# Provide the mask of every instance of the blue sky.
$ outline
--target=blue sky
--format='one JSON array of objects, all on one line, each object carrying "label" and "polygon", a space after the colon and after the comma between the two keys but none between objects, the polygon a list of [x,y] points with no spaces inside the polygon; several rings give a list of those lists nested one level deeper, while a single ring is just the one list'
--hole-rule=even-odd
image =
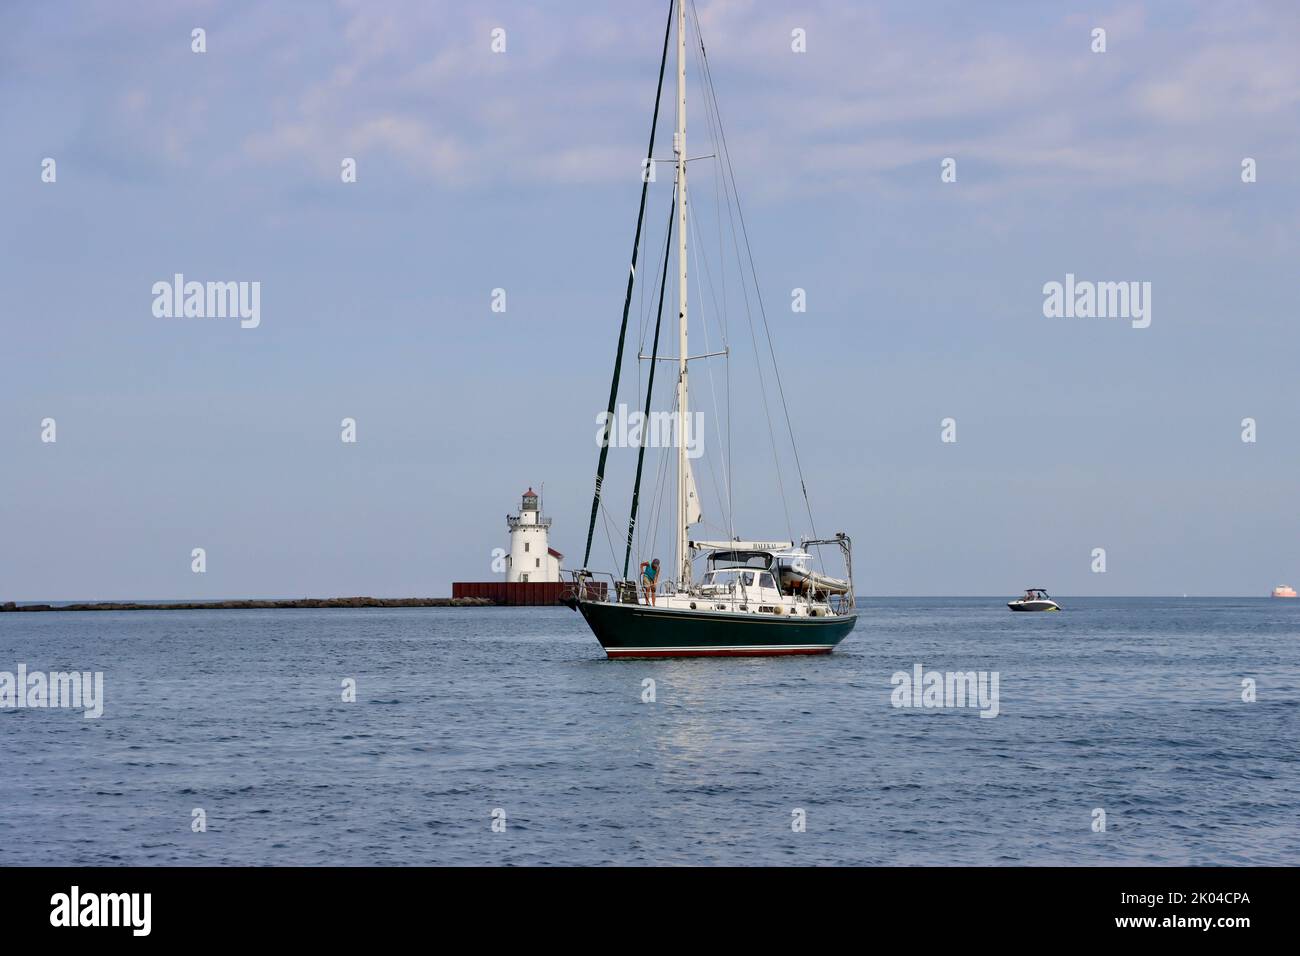
[{"label": "blue sky", "polygon": [[[449,594],[451,580],[490,580],[491,549],[507,544],[503,518],[527,485],[541,486],[568,567],[580,559],[595,461],[595,417],[606,401],[666,7],[659,3],[103,3],[7,6],[0,39],[0,208],[4,208],[0,409],[0,599]],[[697,2],[818,529],[853,534],[859,591],[869,594],[1009,594],[1030,583],[1064,594],[1259,594],[1300,578],[1300,418],[1294,288],[1300,254],[1300,12],[1284,3],[1039,4]],[[737,531],[758,538],[785,534],[761,409],[732,418]],[[180,271],[189,279],[262,282],[262,324],[154,317],[151,285]],[[1044,318],[1042,286],[1065,277],[1153,284],[1151,327],[1120,320]],[[666,173],[652,186],[645,263],[657,263],[671,186]],[[632,451],[613,452],[609,509],[624,522]],[[341,418],[358,420],[357,444],[339,442]],[[208,573],[190,573],[191,548],[207,549]],[[357,158],[358,182],[340,182],[341,158]],[[738,369],[732,399],[757,400]],[[957,159],[957,182],[940,182],[942,158]],[[191,53],[192,28],[207,30],[207,53]],[[806,289],[808,312],[790,311],[791,289]],[[939,441],[944,417],[957,420],[957,443]],[[1242,418],[1257,419],[1258,441],[1241,442]],[[1241,182],[1242,158],[1256,159],[1258,182]],[[1093,548],[1107,549],[1107,573],[1091,572]],[[490,311],[492,289],[507,289],[507,312]],[[1107,30],[1107,52],[1090,52],[1094,27]],[[57,420],[57,443],[40,442],[45,417]],[[792,29],[806,30],[807,53],[790,51]],[[57,182],[41,182],[43,158],[56,159]],[[506,30],[506,53],[489,49],[495,27]],[[707,150],[702,110],[691,140]]]}]

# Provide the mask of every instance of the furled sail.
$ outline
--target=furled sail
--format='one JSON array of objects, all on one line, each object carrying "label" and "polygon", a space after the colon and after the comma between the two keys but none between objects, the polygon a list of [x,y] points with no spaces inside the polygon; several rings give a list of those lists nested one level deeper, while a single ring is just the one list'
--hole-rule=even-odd
[{"label": "furled sail", "polygon": [[688,458],[686,465],[685,477],[686,497],[686,508],[684,525],[689,526],[702,520],[703,516],[698,493]]}]

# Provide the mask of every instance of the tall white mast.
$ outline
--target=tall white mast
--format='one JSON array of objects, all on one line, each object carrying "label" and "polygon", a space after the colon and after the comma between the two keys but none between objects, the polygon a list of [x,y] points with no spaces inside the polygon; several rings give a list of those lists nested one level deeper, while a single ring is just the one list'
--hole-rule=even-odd
[{"label": "tall white mast", "polygon": [[687,425],[688,415],[687,367],[688,361],[687,281],[686,98],[686,0],[677,0],[677,128],[674,140],[678,216],[679,316],[679,377],[677,393],[678,489],[676,557],[678,582],[685,587],[691,583],[691,572],[687,549],[688,493]]}]

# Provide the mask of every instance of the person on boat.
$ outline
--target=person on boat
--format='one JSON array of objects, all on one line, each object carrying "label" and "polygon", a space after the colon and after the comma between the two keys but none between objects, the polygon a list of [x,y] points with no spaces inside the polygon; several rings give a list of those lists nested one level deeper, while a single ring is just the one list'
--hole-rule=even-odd
[{"label": "person on boat", "polygon": [[642,562],[640,566],[642,582],[647,594],[649,603],[653,606],[655,602],[655,592],[660,566],[660,560],[656,558],[649,562]]}]

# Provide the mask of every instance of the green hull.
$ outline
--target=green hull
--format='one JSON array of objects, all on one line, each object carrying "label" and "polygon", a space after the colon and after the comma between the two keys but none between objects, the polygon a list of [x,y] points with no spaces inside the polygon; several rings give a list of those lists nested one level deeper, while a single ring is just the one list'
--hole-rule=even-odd
[{"label": "green hull", "polygon": [[641,605],[583,601],[577,601],[577,606],[609,657],[666,657],[778,655],[828,653],[854,629],[857,615],[797,618],[785,616],[658,609]]}]

